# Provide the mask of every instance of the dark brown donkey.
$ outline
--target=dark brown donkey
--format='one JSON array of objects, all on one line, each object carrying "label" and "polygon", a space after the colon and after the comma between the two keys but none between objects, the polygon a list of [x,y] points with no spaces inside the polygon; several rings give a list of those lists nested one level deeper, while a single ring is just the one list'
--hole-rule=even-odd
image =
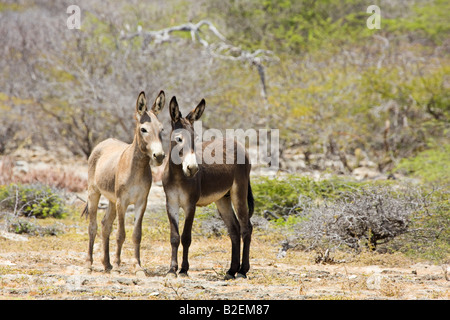
[{"label": "dark brown donkey", "polygon": [[[245,277],[250,267],[249,256],[252,228],[250,220],[254,208],[254,204],[249,177],[251,166],[245,148],[235,141],[230,140],[227,145],[225,140],[215,140],[202,143],[199,149],[204,149],[214,150],[214,144],[219,143],[223,151],[222,164],[209,161],[197,162],[194,145],[194,134],[193,123],[201,117],[205,107],[204,99],[184,119],[181,114],[175,96],[169,103],[172,128],[171,139],[171,154],[164,171],[163,184],[166,195],[166,205],[171,231],[170,238],[172,250],[171,266],[168,274],[176,275],[178,267],[177,253],[180,242],[179,227],[179,208],[182,207],[185,213],[185,222],[181,240],[183,247],[183,260],[179,274],[186,276],[189,269],[188,253],[191,242],[191,232],[196,206],[205,206],[213,202],[217,205],[218,211],[227,227],[232,245],[231,265],[224,279],[234,279],[237,272],[237,277]],[[237,156],[239,152],[246,157],[244,163],[238,165]],[[242,264],[240,264],[240,239],[242,235],[243,247]]]},{"label": "dark brown donkey", "polygon": [[162,90],[153,104],[152,109],[148,111],[147,102],[144,92],[139,93],[136,105],[136,123],[133,143],[129,144],[115,139],[108,139],[98,144],[92,152],[88,160],[88,202],[83,212],[89,219],[89,243],[87,261],[87,267],[91,270],[93,259],[93,247],[97,229],[97,208],[101,194],[109,200],[109,205],[102,222],[103,254],[104,252],[103,263],[105,271],[110,271],[113,267],[110,263],[109,252],[109,239],[116,214],[118,217],[117,244],[116,258],[114,262],[114,269],[119,269],[121,251],[125,236],[124,218],[127,207],[131,204],[135,204],[135,212],[134,229],[132,237],[135,248],[134,253],[135,270],[138,275],[146,275],[140,264],[140,246],[143,215],[146,209],[148,195],[152,182],[152,176],[150,166],[150,162],[160,166],[165,156],[162,145],[161,137],[162,125],[156,116],[162,109],[165,103],[165,96]]}]

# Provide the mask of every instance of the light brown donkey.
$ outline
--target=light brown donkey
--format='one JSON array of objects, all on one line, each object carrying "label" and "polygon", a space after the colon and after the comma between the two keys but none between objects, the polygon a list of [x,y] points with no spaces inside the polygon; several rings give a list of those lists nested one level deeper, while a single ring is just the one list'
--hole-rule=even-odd
[{"label": "light brown donkey", "polygon": [[[179,208],[182,207],[185,213],[185,222],[181,240],[183,247],[183,260],[179,274],[186,276],[189,268],[188,253],[191,242],[191,232],[196,206],[205,206],[215,201],[221,216],[227,227],[232,244],[231,265],[225,276],[226,280],[235,278],[236,272],[238,277],[245,277],[250,267],[249,256],[252,227],[250,220],[254,209],[254,202],[250,184],[250,175],[251,165],[245,147],[233,140],[215,140],[202,143],[196,150],[202,150],[203,158],[202,163],[198,163],[194,145],[194,134],[193,123],[201,117],[205,107],[204,100],[183,119],[175,97],[173,97],[169,104],[172,128],[170,157],[165,168],[163,178],[163,184],[166,195],[166,205],[171,231],[170,239],[172,250],[171,264],[168,274],[176,275],[178,267],[177,253],[180,240],[178,225],[179,219]],[[223,155],[209,154],[215,158],[222,160],[217,162],[207,161],[205,150],[220,150]],[[240,264],[240,240],[242,236],[243,244],[242,264]],[[239,163],[238,159],[243,159],[243,163]]]},{"label": "light brown donkey", "polygon": [[131,204],[135,204],[135,211],[134,230],[132,236],[134,247],[135,270],[138,275],[145,275],[140,263],[140,246],[143,215],[146,209],[148,195],[152,182],[152,176],[150,166],[150,162],[160,166],[165,156],[162,145],[161,137],[162,125],[156,116],[163,108],[165,103],[165,96],[162,90],[153,104],[152,109],[148,110],[144,91],[139,94],[136,105],[136,123],[133,143],[129,144],[115,139],[108,139],[98,144],[92,152],[88,160],[88,200],[82,215],[86,214],[89,219],[89,243],[87,260],[87,267],[91,270],[93,261],[93,246],[97,231],[97,208],[101,194],[109,200],[109,204],[102,222],[103,260],[105,271],[110,271],[113,267],[110,263],[109,252],[109,239],[116,214],[118,217],[117,244],[116,258],[114,262],[114,269],[119,269],[121,251],[125,236],[124,218],[127,207]]}]

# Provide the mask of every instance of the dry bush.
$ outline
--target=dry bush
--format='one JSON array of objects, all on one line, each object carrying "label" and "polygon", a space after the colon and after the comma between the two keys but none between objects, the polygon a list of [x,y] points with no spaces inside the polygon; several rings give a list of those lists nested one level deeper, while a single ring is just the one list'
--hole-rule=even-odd
[{"label": "dry bush", "polygon": [[6,157],[5,155],[0,162],[0,185],[4,185],[8,184],[12,182],[13,173],[14,163],[11,157]]},{"label": "dry bush", "polygon": [[76,174],[71,170],[59,168],[49,169],[31,169],[24,172],[18,172],[13,168],[15,167],[13,159],[5,155],[0,162],[0,185],[5,185],[13,183],[26,184],[34,184],[38,183],[50,186],[51,187],[59,189],[63,189],[72,192],[81,192],[87,189],[87,180],[84,178]]},{"label": "dry bush", "polygon": [[387,186],[370,186],[351,192],[347,192],[345,197],[329,202],[314,206],[310,201],[302,213],[307,219],[296,226],[296,241],[301,241],[307,249],[326,253],[337,248],[351,248],[359,251],[363,246],[375,251],[377,246],[409,231],[410,225],[413,217],[424,210],[430,205],[428,197],[421,194],[419,190],[413,188],[399,192]]},{"label": "dry bush", "polygon": [[45,184],[55,188],[62,189],[72,192],[81,192],[87,189],[87,183],[86,179],[81,177],[70,171],[62,169],[56,169],[54,170],[30,170],[26,175],[22,175],[18,176],[18,182],[26,184],[39,183]]}]

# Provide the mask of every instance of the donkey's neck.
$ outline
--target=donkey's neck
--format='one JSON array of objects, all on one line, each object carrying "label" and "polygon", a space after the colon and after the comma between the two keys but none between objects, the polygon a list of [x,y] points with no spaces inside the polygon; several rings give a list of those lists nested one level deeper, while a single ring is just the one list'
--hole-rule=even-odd
[{"label": "donkey's neck", "polygon": [[149,166],[150,164],[150,158],[147,154],[142,151],[140,146],[139,145],[138,138],[135,134],[132,144],[130,146],[130,150],[132,154],[132,164],[133,166],[142,167]]},{"label": "donkey's neck", "polygon": [[[184,175],[182,169],[182,165],[180,164],[175,164],[170,157],[169,160],[167,164],[169,172],[172,176],[178,176],[183,177]],[[170,154],[171,156],[171,153]]]},{"label": "donkey's neck", "polygon": [[174,178],[176,177],[177,178],[182,180],[187,179],[183,172],[182,165],[183,164],[175,164],[172,160],[171,154],[172,156],[172,150],[174,146],[174,144],[172,144],[170,149],[169,158],[169,159],[166,165],[168,168],[169,175]]}]

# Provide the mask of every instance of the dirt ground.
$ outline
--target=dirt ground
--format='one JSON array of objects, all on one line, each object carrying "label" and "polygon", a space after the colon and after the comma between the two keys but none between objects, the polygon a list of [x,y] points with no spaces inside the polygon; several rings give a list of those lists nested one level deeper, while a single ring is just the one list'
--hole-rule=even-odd
[{"label": "dirt ground", "polygon": [[[289,249],[285,257],[277,258],[280,243],[268,241],[261,231],[256,230],[252,243],[251,268],[247,278],[230,281],[222,280],[229,264],[230,244],[228,237],[207,237],[194,235],[190,253],[190,270],[188,278],[166,278],[170,256],[170,245],[163,225],[154,228],[156,219],[163,219],[162,212],[153,215],[149,210],[144,221],[144,235],[142,243],[142,263],[147,272],[146,277],[137,277],[133,272],[131,261],[133,250],[130,239],[131,229],[131,214],[127,215],[127,239],[124,246],[122,266],[118,272],[104,273],[101,264],[100,238],[96,239],[93,272],[88,272],[84,267],[87,244],[87,222],[75,216],[67,218],[63,221],[65,233],[58,236],[28,236],[8,234],[3,231],[0,235],[0,299],[203,299],[240,299],[249,300],[308,299],[450,299],[450,282],[445,279],[444,270],[441,266],[419,263],[411,264],[403,257],[392,255],[367,254],[364,259],[329,265],[321,265],[314,263],[313,255]],[[149,200],[158,203],[163,196],[162,186],[154,185]],[[114,252],[115,242],[112,236],[111,252]],[[162,208],[153,206],[156,212]]]},{"label": "dirt ground", "polygon": [[[223,277],[229,266],[231,254],[231,244],[228,236],[207,236],[199,232],[199,221],[194,221],[193,238],[190,253],[189,278],[166,278],[170,257],[169,231],[164,202],[165,197],[160,183],[154,183],[150,192],[149,203],[143,225],[143,236],[141,248],[141,260],[147,274],[139,277],[134,274],[132,263],[133,250],[131,239],[133,214],[128,213],[126,217],[126,229],[127,235],[122,253],[122,264],[118,272],[104,273],[101,261],[101,240],[98,235],[94,248],[94,269],[90,272],[84,268],[88,242],[87,221],[74,213],[63,219],[54,220],[48,219],[35,221],[44,224],[54,224],[64,232],[56,236],[41,236],[19,235],[5,232],[0,216],[0,299],[147,299],[162,300],[185,299],[203,300],[216,299],[250,300],[323,299],[439,299],[448,300],[450,296],[450,283],[447,272],[448,266],[439,266],[426,263],[412,262],[400,254],[387,254],[367,253],[354,257],[346,257],[344,262],[333,264],[315,264],[313,253],[307,253],[297,250],[288,250],[282,259],[278,255],[283,235],[275,235],[255,226],[251,250],[251,268],[246,279],[224,281]],[[111,237],[111,257],[115,251],[115,232]],[[78,198],[85,198],[85,194],[81,193]],[[99,224],[103,213],[99,212]],[[181,245],[178,253],[181,260]]]}]

